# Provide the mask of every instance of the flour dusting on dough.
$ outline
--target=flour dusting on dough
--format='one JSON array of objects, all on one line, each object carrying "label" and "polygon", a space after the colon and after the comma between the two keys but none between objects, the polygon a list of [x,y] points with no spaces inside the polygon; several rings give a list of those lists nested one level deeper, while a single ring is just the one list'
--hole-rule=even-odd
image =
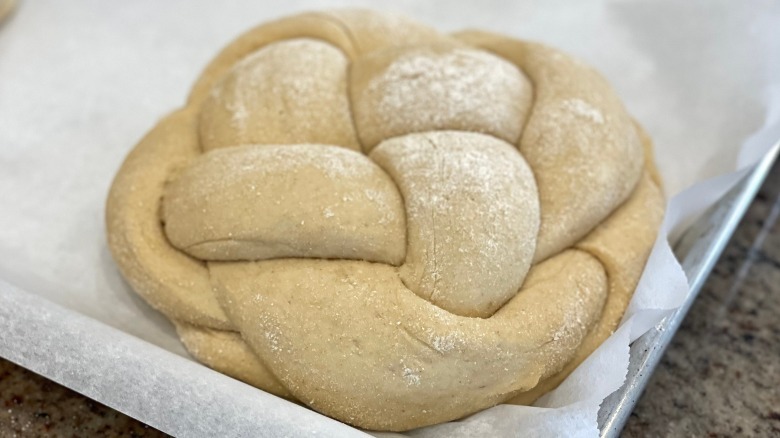
[{"label": "flour dusting on dough", "polygon": [[404,366],[402,376],[409,386],[419,386],[421,379],[419,373],[412,369]]},{"label": "flour dusting on dough", "polygon": [[591,121],[592,122],[600,125],[604,123],[604,117],[601,111],[588,103],[582,99],[575,98],[571,99],[563,100],[563,107],[572,112]]},{"label": "flour dusting on dough", "polygon": [[530,85],[522,73],[512,64],[487,52],[462,48],[449,49],[444,52],[428,48],[420,48],[401,55],[390,64],[385,71],[376,74],[357,98],[355,111],[359,130],[363,124],[362,134],[370,137],[370,142],[408,133],[440,129],[459,129],[489,133],[512,143],[519,137],[526,111],[530,101]]}]

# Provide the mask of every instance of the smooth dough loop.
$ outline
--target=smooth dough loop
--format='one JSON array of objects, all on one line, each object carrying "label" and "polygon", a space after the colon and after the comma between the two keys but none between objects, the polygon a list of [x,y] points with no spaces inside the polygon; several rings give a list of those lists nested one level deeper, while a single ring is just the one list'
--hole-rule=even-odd
[{"label": "smooth dough loop", "polygon": [[664,202],[649,140],[602,77],[583,64],[551,48],[478,31],[447,35],[404,18],[359,9],[300,14],[259,26],[236,39],[210,63],[195,84],[186,106],[160,121],[127,157],[112,185],[106,208],[108,243],[119,268],[134,290],[173,321],[183,343],[194,357],[214,369],[348,423],[372,430],[401,431],[456,419],[502,402],[529,403],[556,386],[615,329],[635,288],[660,225]]}]

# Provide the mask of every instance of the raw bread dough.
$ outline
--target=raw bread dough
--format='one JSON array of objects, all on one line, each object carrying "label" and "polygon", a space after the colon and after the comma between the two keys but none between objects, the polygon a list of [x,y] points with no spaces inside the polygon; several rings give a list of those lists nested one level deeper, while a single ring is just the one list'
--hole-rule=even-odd
[{"label": "raw bread dough", "polygon": [[502,402],[529,403],[556,386],[615,329],[639,279],[662,219],[664,201],[649,139],[631,119],[608,84],[591,68],[551,48],[478,31],[446,35],[403,18],[358,9],[297,15],[260,26],[239,37],[216,57],[197,81],[186,106],[161,121],[129,155],[114,181],[107,204],[109,246],[124,276],[142,297],[174,321],[182,341],[195,358],[218,370],[277,395],[297,401],[334,418],[366,429],[400,431],[455,419]]}]

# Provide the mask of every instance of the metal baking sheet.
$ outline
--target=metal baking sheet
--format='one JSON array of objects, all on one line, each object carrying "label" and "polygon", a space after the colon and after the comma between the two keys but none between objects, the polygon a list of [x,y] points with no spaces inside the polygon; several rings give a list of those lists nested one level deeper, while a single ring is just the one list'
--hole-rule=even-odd
[{"label": "metal baking sheet", "polygon": [[598,421],[601,437],[607,438],[618,437],[648,383],[651,376],[714,266],[771,169],[780,149],[777,144],[774,149],[720,201],[714,205],[696,222],[690,227],[674,246],[674,250],[688,278],[691,290],[683,305],[638,339],[630,347],[630,356],[628,373],[624,385],[617,391],[604,400],[598,415]]}]

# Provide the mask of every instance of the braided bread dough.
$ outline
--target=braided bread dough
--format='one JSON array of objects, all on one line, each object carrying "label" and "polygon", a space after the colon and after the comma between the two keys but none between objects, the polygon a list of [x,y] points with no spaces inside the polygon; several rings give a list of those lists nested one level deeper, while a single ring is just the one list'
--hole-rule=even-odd
[{"label": "braided bread dough", "polygon": [[607,83],[590,68],[551,48],[478,31],[446,35],[402,18],[358,10],[301,14],[260,26],[239,37],[218,55],[196,82],[186,106],[162,120],[132,151],[117,174],[106,205],[109,245],[120,269],[135,291],[173,321],[185,346],[197,359],[222,372],[356,426],[378,430],[405,430],[458,418],[501,402],[529,403],[558,384],[614,330],[635,288],[660,224],[664,203],[648,137],[632,121]]}]

